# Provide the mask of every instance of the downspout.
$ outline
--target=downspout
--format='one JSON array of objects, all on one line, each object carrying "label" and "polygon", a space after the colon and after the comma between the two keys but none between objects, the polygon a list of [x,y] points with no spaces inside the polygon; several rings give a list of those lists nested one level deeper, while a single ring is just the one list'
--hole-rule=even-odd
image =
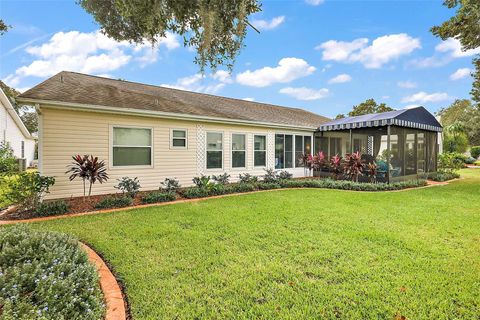
[{"label": "downspout", "polygon": [[353,150],[353,138],[352,129],[349,129],[349,133],[350,145],[350,153],[351,153],[355,152]]},{"label": "downspout", "polygon": [[386,172],[387,183],[390,183],[390,152],[391,148],[390,143],[391,130],[391,126],[389,124],[387,127],[387,174]]}]

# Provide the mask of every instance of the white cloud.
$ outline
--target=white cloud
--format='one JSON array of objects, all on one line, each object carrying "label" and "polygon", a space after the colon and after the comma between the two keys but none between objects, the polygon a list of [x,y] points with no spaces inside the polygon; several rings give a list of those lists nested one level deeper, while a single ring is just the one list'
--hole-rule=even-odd
[{"label": "white cloud", "polygon": [[451,99],[447,93],[442,92],[438,92],[429,94],[425,92],[421,91],[412,95],[404,97],[402,100],[403,103],[413,103],[417,102],[417,103],[438,102],[447,100]]},{"label": "white cloud", "polygon": [[236,81],[242,85],[258,87],[265,87],[277,83],[287,83],[299,78],[307,76],[313,73],[317,69],[314,67],[309,65],[305,60],[291,57],[281,59],[276,67],[265,67],[252,71],[248,70],[236,76]]},{"label": "white cloud", "polygon": [[323,3],[325,1],[323,0],[305,0],[306,3],[310,5],[317,6]]},{"label": "white cloud", "polygon": [[472,49],[466,51],[462,51],[461,46],[461,44],[459,40],[452,38],[450,38],[442,42],[435,47],[435,50],[439,52],[448,53],[451,57],[456,58],[472,56],[480,53],[480,48]]},{"label": "white cloud", "polygon": [[352,80],[352,77],[350,75],[346,74],[340,74],[330,79],[330,80],[327,82],[332,84],[339,83],[343,83],[348,82]]},{"label": "white cloud", "polygon": [[418,85],[414,82],[410,81],[400,81],[397,83],[398,87],[403,88],[410,89],[418,87],[416,86]]},{"label": "white cloud", "polygon": [[246,97],[241,100],[243,100],[252,102],[255,101],[255,98],[251,97]]},{"label": "white cloud", "polygon": [[286,94],[293,97],[298,100],[302,100],[307,101],[316,100],[327,97],[329,93],[329,90],[325,88],[319,89],[314,89],[303,87],[296,87],[298,88],[291,87],[285,87],[287,88],[282,88],[279,92],[283,94]]},{"label": "white cloud", "polygon": [[268,20],[256,19],[251,21],[251,24],[256,28],[260,30],[272,30],[276,28],[282,24],[285,20],[285,16],[279,16],[274,18],[269,21]]},{"label": "white cloud", "polygon": [[174,84],[161,84],[161,86],[171,88],[202,93],[215,94],[225,87],[225,85],[233,82],[228,72],[223,70],[218,70],[217,72],[207,77],[206,75],[196,74],[178,79]]},{"label": "white cloud", "polygon": [[419,104],[409,104],[411,105],[407,105],[402,108],[404,109],[411,109],[416,108],[420,106]]},{"label": "white cloud", "polygon": [[348,42],[332,40],[325,42],[315,48],[319,50],[323,49],[322,56],[322,60],[331,60],[345,62],[360,62],[367,68],[379,68],[391,61],[397,59],[403,55],[407,55],[421,47],[419,38],[413,38],[404,33],[381,36],[372,41],[368,47],[369,40],[366,38],[361,38]]},{"label": "white cloud", "polygon": [[25,77],[48,77],[64,70],[95,74],[106,73],[119,69],[133,60],[139,61],[143,65],[154,62],[158,59],[159,48],[164,47],[168,50],[172,50],[180,46],[177,36],[168,32],[165,38],[158,39],[158,44],[154,47],[148,42],[139,45],[131,44],[126,41],[115,41],[98,31],[87,33],[75,31],[57,32],[46,42],[37,46],[27,46],[25,51],[35,58],[32,62],[19,68],[12,74],[6,77],[5,81],[15,86]]},{"label": "white cloud", "polygon": [[452,74],[450,76],[450,80],[458,80],[467,77],[469,77],[471,73],[471,70],[468,68],[461,68],[457,70]]}]

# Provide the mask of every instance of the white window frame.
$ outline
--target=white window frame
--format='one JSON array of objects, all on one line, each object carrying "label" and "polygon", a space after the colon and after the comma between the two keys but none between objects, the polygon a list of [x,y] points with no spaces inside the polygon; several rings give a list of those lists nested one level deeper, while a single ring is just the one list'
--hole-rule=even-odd
[{"label": "white window frame", "polygon": [[[248,145],[248,138],[246,133],[238,132],[232,132],[230,138],[231,138],[230,143],[230,148],[231,152],[230,157],[230,166],[232,170],[245,170],[247,167],[247,163],[248,157],[247,152],[248,148],[247,143]],[[233,167],[233,152],[236,151],[241,151],[245,152],[244,159],[245,157],[245,166],[243,167]],[[233,150],[233,136],[236,135],[243,135],[245,140],[245,149],[243,150]]]},{"label": "white window frame", "polygon": [[[170,149],[180,150],[184,150],[188,149],[188,131],[187,129],[179,128],[173,128],[171,129],[170,130]],[[182,146],[174,146],[173,144],[173,140],[175,139],[185,139],[185,146],[181,147]],[[174,131],[184,131],[185,133],[185,138],[174,137],[173,134]]]},{"label": "white window frame", "polygon": [[[119,125],[110,125],[110,145],[109,152],[110,150],[109,161],[109,169],[116,169],[147,168],[154,168],[154,128],[152,127],[143,126],[125,125],[117,124]],[[113,159],[114,153],[113,151],[114,147],[140,147],[144,148],[149,147],[151,148],[151,154],[150,165],[137,165],[115,166],[113,164]],[[151,133],[151,146],[127,146],[123,145],[119,146],[115,146],[113,143],[113,132],[115,128],[139,129],[149,129]]]},{"label": "white window frame", "polygon": [[[253,153],[253,158],[252,160],[254,168],[266,168],[267,166],[267,147],[268,143],[267,142],[268,136],[265,134],[254,134],[253,137],[253,147],[252,145]],[[256,136],[260,136],[265,137],[265,149],[263,150],[255,150],[255,138]],[[255,152],[265,152],[265,165],[259,165],[261,166],[255,165]]]},{"label": "white window frame", "polygon": [[300,133],[296,133],[295,135],[294,133],[294,143],[293,141],[294,147],[294,167],[292,168],[304,168],[305,166],[306,165],[301,166],[297,166],[296,163],[295,153],[297,152],[296,149],[296,138],[297,136],[301,136],[302,138],[302,154],[304,153],[305,149],[305,137],[310,137],[310,155],[313,155],[313,139],[314,139],[313,135],[304,134]]},{"label": "white window frame", "polygon": [[[205,170],[210,171],[214,171],[223,170],[224,168],[224,155],[225,141],[224,137],[225,135],[223,131],[206,131],[204,144],[205,142]],[[221,168],[207,168],[208,156],[208,152],[211,151],[217,151],[215,152],[221,151],[222,156],[221,163],[222,164]],[[208,147],[208,134],[210,133],[217,133],[222,135],[222,149],[220,150],[209,150]]]}]

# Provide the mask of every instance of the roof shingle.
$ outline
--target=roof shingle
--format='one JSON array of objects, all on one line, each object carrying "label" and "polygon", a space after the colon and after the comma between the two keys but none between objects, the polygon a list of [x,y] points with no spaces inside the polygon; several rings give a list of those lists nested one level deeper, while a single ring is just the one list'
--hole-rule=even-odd
[{"label": "roof shingle", "polygon": [[331,119],[301,109],[284,107],[273,105],[186,91],[175,89],[132,82],[63,71],[32,88],[19,96],[19,100],[26,99],[31,100],[41,100],[79,104],[133,109],[191,115],[196,116],[267,123],[292,126],[315,128]]}]

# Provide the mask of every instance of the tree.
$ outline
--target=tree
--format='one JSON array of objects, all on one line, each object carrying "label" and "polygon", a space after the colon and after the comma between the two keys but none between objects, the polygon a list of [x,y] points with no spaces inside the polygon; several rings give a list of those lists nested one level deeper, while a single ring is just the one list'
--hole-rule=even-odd
[{"label": "tree", "polygon": [[454,152],[463,153],[467,150],[468,142],[464,126],[460,123],[457,122],[444,128],[444,132],[443,147],[445,152]]},{"label": "tree", "polygon": [[461,100],[457,99],[448,107],[440,109],[437,113],[440,118],[441,125],[445,128],[454,125],[457,127],[461,127],[464,134],[466,134],[467,140],[469,145],[480,145],[480,108],[473,106],[470,100],[466,99]]},{"label": "tree", "polygon": [[165,37],[168,31],[178,34],[184,39],[184,46],[194,48],[197,53],[194,62],[198,64],[202,72],[207,65],[214,70],[219,65],[226,65],[231,71],[236,57],[243,46],[249,15],[261,11],[261,6],[258,0],[207,0],[187,1],[169,0],[147,1],[105,0],[78,0],[79,4],[100,24],[104,33],[117,41],[125,40],[136,43],[143,43],[147,41],[155,45],[161,37]]},{"label": "tree", "polygon": [[19,91],[6,85],[4,82],[0,81],[0,87],[5,94],[9,99],[13,107],[25,125],[29,132],[33,133],[38,132],[38,115],[36,111],[32,107],[24,105],[20,105],[16,103],[16,98],[20,93]]},{"label": "tree", "polygon": [[[480,47],[480,37],[478,36],[480,33],[480,2],[471,0],[445,0],[443,4],[449,8],[457,8],[456,15],[444,22],[439,26],[435,26],[431,28],[431,32],[443,40],[450,38],[454,38],[460,41],[463,51]],[[480,104],[480,55],[478,55],[473,61],[475,66],[474,79],[471,92],[472,98],[477,104]]]},{"label": "tree", "polygon": [[11,27],[7,25],[6,24],[1,18],[0,20],[0,36],[4,34],[8,31],[9,27],[10,29]]},{"label": "tree", "polygon": [[[368,114],[376,113],[380,113],[389,111],[393,111],[394,109],[388,106],[384,103],[379,104],[372,98],[373,99],[368,99],[364,102],[360,103],[359,105],[353,106],[353,110],[348,113],[348,116],[358,116]],[[340,114],[336,116],[336,119],[344,118],[345,116],[344,114]]]}]

